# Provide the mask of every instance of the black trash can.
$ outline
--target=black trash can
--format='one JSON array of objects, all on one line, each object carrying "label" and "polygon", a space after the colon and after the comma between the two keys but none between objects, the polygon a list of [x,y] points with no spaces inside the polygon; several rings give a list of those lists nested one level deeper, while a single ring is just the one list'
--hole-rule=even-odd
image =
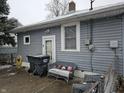
[{"label": "black trash can", "polygon": [[30,64],[30,67],[29,72],[35,74],[33,75],[37,75],[41,76],[47,74],[48,65],[50,58],[51,57],[46,55],[44,56],[27,56],[28,60]]}]

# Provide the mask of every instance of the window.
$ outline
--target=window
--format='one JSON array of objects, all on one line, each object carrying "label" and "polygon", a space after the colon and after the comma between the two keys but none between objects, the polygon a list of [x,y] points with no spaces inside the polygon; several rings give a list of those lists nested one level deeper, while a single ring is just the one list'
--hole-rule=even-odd
[{"label": "window", "polygon": [[24,45],[29,45],[30,43],[30,35],[26,35],[25,37],[24,35]]},{"label": "window", "polygon": [[65,49],[76,49],[76,25],[74,26],[65,27]]},{"label": "window", "polygon": [[68,24],[65,25],[62,25],[61,30],[61,50],[64,51],[80,51],[80,23],[78,22],[74,23]]}]

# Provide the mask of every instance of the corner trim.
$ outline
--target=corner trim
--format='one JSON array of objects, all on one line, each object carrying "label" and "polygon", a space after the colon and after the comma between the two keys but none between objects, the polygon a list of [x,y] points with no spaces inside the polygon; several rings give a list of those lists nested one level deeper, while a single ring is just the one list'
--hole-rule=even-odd
[{"label": "corner trim", "polygon": [[123,77],[124,75],[124,14],[122,17],[122,50],[123,62],[123,69],[122,67],[123,71]]}]

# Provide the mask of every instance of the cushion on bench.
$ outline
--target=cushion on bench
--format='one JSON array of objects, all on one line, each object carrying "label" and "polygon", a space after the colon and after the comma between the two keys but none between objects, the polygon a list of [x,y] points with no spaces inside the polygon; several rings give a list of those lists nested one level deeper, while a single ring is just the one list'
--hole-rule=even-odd
[{"label": "cushion on bench", "polygon": [[[73,63],[70,62],[61,62],[61,61],[55,63],[57,63],[51,64],[49,65],[48,76],[50,75],[54,76],[58,78],[58,77],[60,77],[64,79],[68,82],[69,78],[73,78],[74,71],[77,68],[77,65]],[[62,67],[65,67],[65,68],[62,68]],[[60,68],[59,66],[61,66]],[[66,68],[66,69],[65,69]]]}]

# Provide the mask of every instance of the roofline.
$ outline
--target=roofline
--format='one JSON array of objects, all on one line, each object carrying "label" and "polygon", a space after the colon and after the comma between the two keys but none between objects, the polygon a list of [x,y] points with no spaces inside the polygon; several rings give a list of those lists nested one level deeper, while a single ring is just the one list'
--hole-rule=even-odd
[{"label": "roofline", "polygon": [[14,29],[8,32],[15,33],[24,32],[33,30],[38,29],[50,27],[60,25],[68,22],[77,21],[82,21],[91,19],[95,19],[105,17],[113,16],[118,15],[124,13],[124,2],[120,3],[119,3],[103,7],[98,8],[94,8],[94,10],[85,10],[76,12],[66,15],[60,16],[50,20],[42,21],[38,23],[25,26],[21,26]]}]

